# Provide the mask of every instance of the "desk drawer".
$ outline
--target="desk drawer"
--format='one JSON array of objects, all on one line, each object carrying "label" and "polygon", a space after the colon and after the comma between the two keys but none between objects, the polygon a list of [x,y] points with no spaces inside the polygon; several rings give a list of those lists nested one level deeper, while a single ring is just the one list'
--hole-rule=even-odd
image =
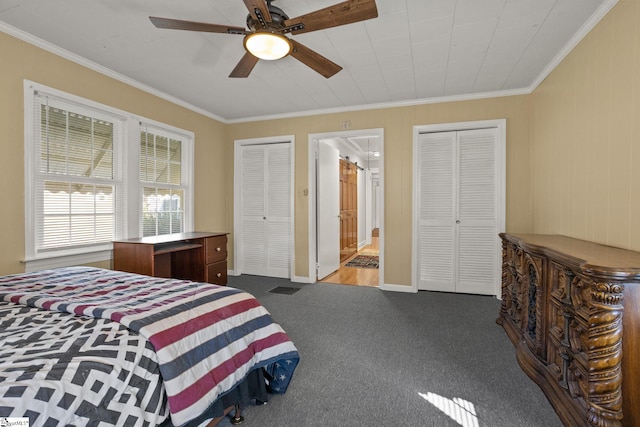
[{"label": "desk drawer", "polygon": [[207,270],[206,281],[209,283],[220,285],[227,285],[227,264],[226,260],[224,261],[207,265],[206,270]]},{"label": "desk drawer", "polygon": [[206,257],[206,264],[216,263],[227,259],[227,235],[221,235],[223,236],[209,237],[205,239]]}]

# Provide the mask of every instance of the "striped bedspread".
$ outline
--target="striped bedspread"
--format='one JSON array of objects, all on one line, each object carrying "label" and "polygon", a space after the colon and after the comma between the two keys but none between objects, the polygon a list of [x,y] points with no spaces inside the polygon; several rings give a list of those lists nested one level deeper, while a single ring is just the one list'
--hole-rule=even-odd
[{"label": "striped bedspread", "polygon": [[270,390],[284,394],[299,360],[297,349],[280,326],[273,321],[269,313],[252,295],[234,288],[180,280],[155,278],[127,273],[86,267],[71,267],[24,274],[0,277],[0,300],[38,308],[116,321],[146,338],[155,348],[168,399],[169,410],[174,425],[181,426],[200,415],[217,399],[238,384],[251,370],[261,367],[266,369]]}]

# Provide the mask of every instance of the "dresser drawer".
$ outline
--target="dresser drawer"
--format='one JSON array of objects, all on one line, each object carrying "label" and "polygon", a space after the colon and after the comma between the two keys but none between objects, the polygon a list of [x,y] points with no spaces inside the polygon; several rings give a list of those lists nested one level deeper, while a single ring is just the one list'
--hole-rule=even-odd
[{"label": "dresser drawer", "polygon": [[227,238],[225,234],[221,236],[209,237],[205,239],[206,260],[206,264],[216,263],[227,259]]},{"label": "dresser drawer", "polygon": [[206,282],[219,285],[227,285],[227,264],[226,260],[224,261],[207,265],[206,270]]}]

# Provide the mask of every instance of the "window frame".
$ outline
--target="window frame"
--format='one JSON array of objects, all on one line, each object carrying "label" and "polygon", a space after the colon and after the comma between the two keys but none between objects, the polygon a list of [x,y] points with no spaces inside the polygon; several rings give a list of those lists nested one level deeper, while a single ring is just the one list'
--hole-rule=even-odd
[{"label": "window frame", "polygon": [[[194,227],[193,222],[193,208],[194,204],[193,197],[193,172],[194,168],[193,143],[193,134],[177,128],[151,120],[146,119],[139,122],[139,129],[137,141],[137,152],[136,163],[134,167],[137,179],[137,190],[139,211],[136,236],[143,237],[143,191],[144,187],[154,187],[174,190],[179,189],[183,190],[185,195],[183,232],[193,231]],[[143,181],[140,176],[139,163],[140,165],[140,136],[143,131],[147,132],[152,131],[153,134],[181,141],[181,184],[157,183],[153,183],[149,181]]]},{"label": "window frame", "polygon": [[116,206],[116,223],[122,226],[116,228],[115,240],[142,236],[142,199],[139,166],[141,129],[144,124],[179,137],[183,142],[183,179],[187,188],[185,192],[184,232],[193,231],[194,205],[193,201],[194,173],[194,133],[146,118],[24,79],[24,136],[25,244],[24,263],[26,272],[46,269],[112,260],[112,242],[70,249],[48,250],[44,252],[37,252],[37,212],[39,208],[37,183],[40,172],[40,142],[36,140],[35,122],[39,114],[35,110],[37,93],[49,95],[64,102],[87,110],[101,112],[110,116],[116,116],[122,119],[123,137],[121,142],[114,141],[114,180],[119,180],[124,194],[121,203],[125,206]]}]

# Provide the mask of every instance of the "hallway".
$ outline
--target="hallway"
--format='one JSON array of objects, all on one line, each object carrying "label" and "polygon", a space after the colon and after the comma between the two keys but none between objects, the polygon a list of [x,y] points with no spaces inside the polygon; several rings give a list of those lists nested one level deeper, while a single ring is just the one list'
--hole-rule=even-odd
[{"label": "hallway", "polygon": [[379,286],[379,270],[376,268],[363,268],[345,267],[347,263],[359,255],[366,255],[379,256],[379,238],[375,233],[371,244],[364,247],[354,255],[341,263],[340,269],[320,281],[324,283],[328,283],[348,285],[376,287]]}]

